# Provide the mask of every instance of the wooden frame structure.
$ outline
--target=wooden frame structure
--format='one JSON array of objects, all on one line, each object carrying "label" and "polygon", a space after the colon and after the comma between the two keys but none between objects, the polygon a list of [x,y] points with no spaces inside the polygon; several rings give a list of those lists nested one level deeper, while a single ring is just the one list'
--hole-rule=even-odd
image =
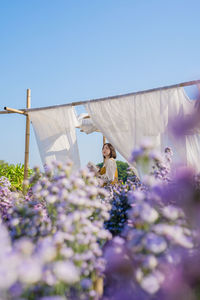
[{"label": "wooden frame structure", "polygon": [[[4,107],[4,111],[0,111],[0,114],[18,113],[26,116],[26,122],[25,143],[25,148],[24,169],[24,176],[23,193],[24,191],[25,193],[28,176],[29,153],[30,133],[30,120],[28,112],[35,111],[44,110],[69,106],[77,106],[87,104],[87,103],[103,101],[108,100],[113,100],[118,99],[122,97],[147,93],[174,88],[196,85],[198,86],[199,90],[200,80],[196,80],[192,81],[184,82],[178,84],[167,86],[156,88],[130,93],[124,94],[108,97],[82,101],[78,102],[74,102],[66,104],[58,105],[43,107],[35,108],[31,108],[31,90],[27,88],[26,103],[26,108],[21,109],[17,109],[6,107]],[[105,136],[103,136],[103,144],[104,144],[106,140]]]}]

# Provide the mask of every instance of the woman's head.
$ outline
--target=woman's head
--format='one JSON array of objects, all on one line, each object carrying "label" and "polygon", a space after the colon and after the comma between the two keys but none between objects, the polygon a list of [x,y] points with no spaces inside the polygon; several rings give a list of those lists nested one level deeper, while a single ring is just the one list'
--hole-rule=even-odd
[{"label": "woman's head", "polygon": [[109,158],[114,158],[115,160],[116,156],[116,152],[113,146],[109,143],[105,143],[102,148],[102,153],[104,158],[108,157]]}]

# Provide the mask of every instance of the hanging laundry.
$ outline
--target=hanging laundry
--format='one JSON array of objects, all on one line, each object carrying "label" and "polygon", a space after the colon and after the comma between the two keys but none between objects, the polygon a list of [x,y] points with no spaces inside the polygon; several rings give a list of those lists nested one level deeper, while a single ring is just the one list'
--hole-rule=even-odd
[{"label": "hanging laundry", "polygon": [[47,109],[29,112],[30,117],[34,130],[40,154],[43,165],[49,163],[53,160],[62,161],[60,162],[64,163],[69,159],[74,163],[73,168],[76,169],[80,168],[80,161],[75,128],[78,124],[76,115],[73,106],[67,106],[65,107],[60,107],[51,109]]},{"label": "hanging laundry", "polygon": [[179,87],[180,88],[175,88],[159,90],[152,92],[147,92],[119,97],[101,101],[89,102],[84,106],[90,116],[94,124],[123,157],[128,161],[130,158],[132,150],[139,146],[142,140],[147,137],[151,139],[158,150],[164,151],[165,147],[169,146],[174,150],[174,161],[191,165],[200,171],[199,159],[200,155],[200,137],[199,133],[191,134],[182,139],[174,139],[171,133],[170,126],[171,121],[179,116],[182,116],[192,112],[195,101],[191,101],[186,95],[183,88]]},{"label": "hanging laundry", "polygon": [[84,113],[83,113],[78,116],[78,119],[79,125],[78,127],[82,130],[80,131],[87,133],[85,134],[90,134],[90,133],[99,131],[96,127],[91,119],[88,114]]}]

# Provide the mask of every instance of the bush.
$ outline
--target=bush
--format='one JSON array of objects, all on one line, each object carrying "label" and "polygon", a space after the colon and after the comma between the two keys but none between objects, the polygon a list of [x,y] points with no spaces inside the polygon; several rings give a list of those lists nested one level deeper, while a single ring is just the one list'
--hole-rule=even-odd
[{"label": "bush", "polygon": [[110,192],[110,202],[112,206],[111,208],[109,220],[105,222],[105,228],[109,230],[112,234],[113,236],[120,235],[123,231],[124,228],[127,223],[128,217],[128,211],[131,207],[128,201],[128,196],[129,192],[142,187],[142,183],[140,181],[136,176],[131,168],[130,167],[127,171],[128,174],[127,181],[124,183],[120,181],[114,185],[110,185],[105,188]]},{"label": "bush", "polygon": [[[171,152],[169,148],[166,149],[164,157],[154,151],[152,146],[144,143],[140,149],[135,149],[132,154],[133,160],[141,163],[143,168],[146,169],[153,164],[154,166],[149,175],[145,175],[142,184],[127,193],[128,200],[127,202],[130,206],[128,213],[128,222],[124,229],[121,233],[121,237],[117,236],[108,244],[104,252],[105,257],[107,261],[104,299],[115,300],[125,299],[142,300],[148,300],[152,299],[157,300],[163,299],[167,300],[184,299],[199,299],[199,280],[200,272],[196,264],[200,257],[199,246],[199,219],[200,207],[199,176],[195,176],[193,169],[185,168],[177,169],[173,176],[170,172]],[[119,199],[123,199],[123,195],[119,195]]]},{"label": "bush", "polygon": [[[63,165],[56,163],[46,167],[44,175],[36,167],[34,175],[30,180],[32,187],[26,197],[20,191],[10,191],[10,184],[4,176],[0,178],[0,208],[4,225],[0,221],[0,238],[1,242],[0,257],[0,299],[23,299],[27,300],[38,299],[80,300],[99,299],[95,291],[96,278],[105,271],[104,291],[103,300],[119,300],[123,299],[142,300],[153,300],[199,299],[199,282],[200,274],[198,262],[200,258],[199,218],[200,214],[200,176],[195,174],[193,170],[188,168],[176,169],[176,174],[170,174],[171,151],[168,147],[163,158],[148,144],[143,144],[140,149],[135,149],[132,154],[132,160],[140,162],[145,170],[150,168],[150,173],[141,181],[131,172],[125,183],[120,183],[102,188],[98,186],[98,182],[93,173],[86,169],[71,174],[71,164]],[[104,226],[116,235],[110,242],[111,235]]]},{"label": "bush", "polygon": [[[15,164],[17,165],[11,164],[9,164],[1,160],[0,163],[0,177],[2,177],[2,176],[7,178],[11,184],[11,189],[15,190],[16,189],[22,191],[23,182],[24,178],[24,165],[20,164]],[[31,169],[28,170],[28,173],[29,177],[32,173],[33,175],[33,170]]]},{"label": "bush", "polygon": [[30,180],[30,184],[34,184],[26,197],[21,192],[11,192],[9,182],[3,176],[0,182],[0,203],[4,203],[0,208],[3,215],[4,226],[0,222],[0,237],[2,244],[0,255],[0,299],[44,299],[41,297],[61,296],[65,299],[93,299],[95,295],[94,287],[98,276],[102,274],[106,262],[102,257],[102,245],[112,236],[104,227],[104,221],[108,219],[110,206],[103,202],[108,193],[102,188],[98,187],[98,182],[88,170],[81,170],[76,173],[71,174],[71,164],[63,165],[55,163],[46,167],[44,175],[38,168],[34,169],[34,175]]}]

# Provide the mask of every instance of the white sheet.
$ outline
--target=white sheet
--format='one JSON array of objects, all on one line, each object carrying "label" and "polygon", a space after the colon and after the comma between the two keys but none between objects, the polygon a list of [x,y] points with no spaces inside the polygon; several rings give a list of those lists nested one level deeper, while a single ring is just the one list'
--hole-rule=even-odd
[{"label": "white sheet", "polygon": [[34,130],[40,154],[43,165],[50,163],[53,159],[64,163],[69,159],[73,161],[74,165],[74,170],[80,168],[80,161],[75,128],[77,124],[77,118],[73,106],[67,106],[65,107],[55,108],[51,109],[35,111],[29,113],[30,117]]},{"label": "white sheet", "polygon": [[103,134],[107,139],[127,161],[130,159],[132,150],[140,145],[141,141],[146,137],[151,138],[154,143],[156,148],[163,151],[166,146],[171,146],[174,153],[174,158],[175,162],[187,164],[191,165],[200,171],[200,166],[199,162],[200,154],[199,134],[190,135],[181,140],[175,140],[172,136],[170,130],[170,124],[171,120],[179,116],[191,113],[194,105],[194,101],[190,101],[182,88],[174,88],[164,90],[139,94],[120,97],[116,99],[112,99],[96,102],[88,102],[85,107],[94,124]]}]

